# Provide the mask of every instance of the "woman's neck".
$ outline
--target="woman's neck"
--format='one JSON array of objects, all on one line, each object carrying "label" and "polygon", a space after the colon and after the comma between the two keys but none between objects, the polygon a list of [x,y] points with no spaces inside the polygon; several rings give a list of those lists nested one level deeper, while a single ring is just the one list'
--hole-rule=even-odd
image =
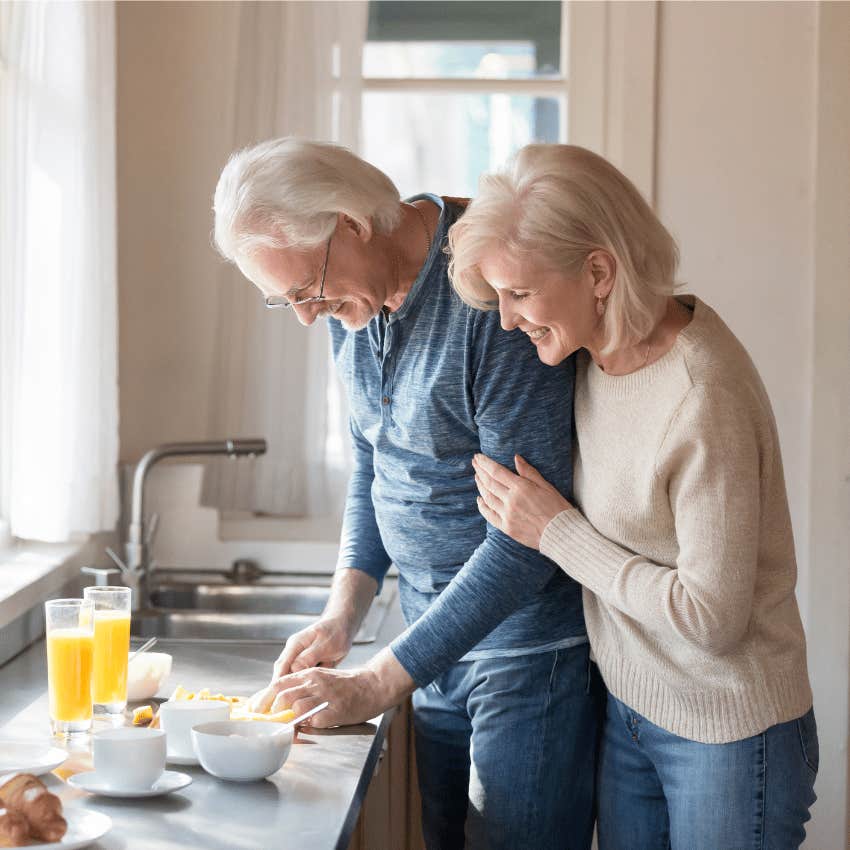
[{"label": "woman's neck", "polygon": [[635,343],[620,348],[606,354],[601,354],[602,343],[587,346],[588,351],[598,367],[608,374],[615,376],[631,374],[663,357],[674,345],[679,333],[691,320],[692,312],[671,295],[667,300],[665,312],[650,333],[644,338]]}]

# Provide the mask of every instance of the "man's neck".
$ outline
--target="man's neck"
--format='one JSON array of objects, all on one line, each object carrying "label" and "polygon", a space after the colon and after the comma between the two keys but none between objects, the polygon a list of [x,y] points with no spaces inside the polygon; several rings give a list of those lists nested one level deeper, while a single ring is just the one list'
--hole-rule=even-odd
[{"label": "man's neck", "polygon": [[397,289],[385,300],[385,307],[391,312],[395,312],[401,307],[427,260],[435,226],[426,212],[420,213],[419,208],[403,202],[401,222],[391,236],[391,248],[396,259]]}]

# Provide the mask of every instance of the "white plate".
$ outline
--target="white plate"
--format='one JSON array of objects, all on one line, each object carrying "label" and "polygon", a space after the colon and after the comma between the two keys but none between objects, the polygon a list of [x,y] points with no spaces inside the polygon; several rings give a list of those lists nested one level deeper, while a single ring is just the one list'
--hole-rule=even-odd
[{"label": "white plate", "polygon": [[166,770],[160,778],[150,787],[138,789],[116,789],[111,787],[99,778],[96,771],[83,772],[69,777],[68,784],[94,794],[122,798],[137,798],[158,796],[179,790],[191,784],[193,778],[187,774],[175,771]]},{"label": "white plate", "polygon": [[180,766],[200,766],[200,762],[196,756],[192,756],[190,757],[167,754],[166,761],[168,763]]},{"label": "white plate", "polygon": [[13,772],[28,773],[38,776],[53,770],[67,759],[69,755],[66,751],[48,744],[35,741],[7,740],[0,740],[0,775]]},{"label": "white plate", "polygon": [[99,812],[82,810],[66,810],[62,813],[68,824],[68,828],[64,837],[58,842],[44,843],[33,845],[26,845],[26,850],[77,850],[88,846],[103,837],[111,829],[112,821],[110,817]]}]

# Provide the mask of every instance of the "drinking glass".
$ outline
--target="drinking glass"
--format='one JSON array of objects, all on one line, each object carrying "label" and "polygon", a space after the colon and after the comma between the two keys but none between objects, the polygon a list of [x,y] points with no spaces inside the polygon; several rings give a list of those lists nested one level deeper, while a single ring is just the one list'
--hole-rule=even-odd
[{"label": "drinking glass", "polygon": [[55,734],[69,734],[88,731],[91,727],[93,706],[91,689],[94,642],[94,632],[93,603],[84,599],[58,599],[45,602],[49,710],[52,728]]},{"label": "drinking glass", "polygon": [[92,603],[94,608],[94,649],[92,687],[92,697],[95,708],[99,711],[117,715],[124,711],[127,701],[127,678],[130,631],[131,589],[125,587],[101,586],[84,588],[84,598]]}]

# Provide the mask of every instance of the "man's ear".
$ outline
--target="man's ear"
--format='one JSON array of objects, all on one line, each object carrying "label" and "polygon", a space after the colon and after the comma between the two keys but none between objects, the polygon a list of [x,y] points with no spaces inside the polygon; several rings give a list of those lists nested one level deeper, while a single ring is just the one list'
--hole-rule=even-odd
[{"label": "man's ear", "polygon": [[373,234],[371,223],[368,219],[364,222],[355,219],[343,213],[338,213],[338,228],[347,230],[353,235],[364,243],[368,243],[371,239]]}]

